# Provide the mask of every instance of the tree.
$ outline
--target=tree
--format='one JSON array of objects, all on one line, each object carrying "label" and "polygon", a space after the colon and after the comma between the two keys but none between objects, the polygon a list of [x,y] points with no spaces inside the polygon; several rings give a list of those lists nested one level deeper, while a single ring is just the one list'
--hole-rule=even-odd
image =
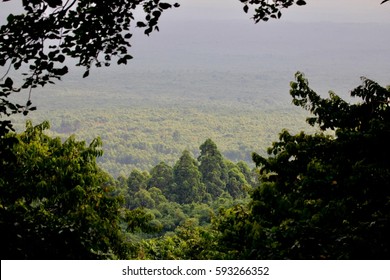
[{"label": "tree", "polygon": [[233,168],[228,171],[228,180],[226,186],[226,188],[229,193],[234,199],[241,198],[245,197],[245,196],[248,192],[250,188],[250,187],[244,176],[238,168]]},{"label": "tree", "polygon": [[149,177],[149,176],[148,172],[144,171],[142,172],[137,169],[133,169],[130,174],[127,180],[127,184],[129,193],[132,194],[140,190],[141,189],[145,189],[147,188],[147,184]]},{"label": "tree", "polygon": [[254,192],[252,196],[250,223],[253,227],[249,238],[244,245],[252,244],[242,256],[246,258],[333,259],[388,259],[390,255],[388,238],[390,231],[390,165],[388,160],[390,151],[387,147],[390,139],[390,88],[383,88],[371,80],[362,77],[363,84],[352,91],[351,96],[361,98],[360,103],[349,104],[331,91],[329,98],[322,98],[311,89],[302,73],[297,73],[295,82],[291,82],[291,93],[294,104],[310,111],[315,116],[307,119],[309,124],[319,126],[321,132],[311,135],[303,133],[292,135],[285,130],[280,135],[279,141],[273,144],[268,150],[269,158],[254,154],[253,159],[260,168],[260,185]]},{"label": "tree", "polygon": [[158,205],[162,203],[166,203],[168,201],[166,197],[165,197],[163,193],[160,189],[156,187],[153,187],[148,190],[152,198],[156,203],[156,205]]},{"label": "tree", "polygon": [[200,162],[199,169],[202,175],[202,182],[205,184],[207,193],[211,194],[211,198],[215,199],[220,196],[222,192],[226,190],[226,186],[228,178],[228,171],[226,166],[222,155],[219,151],[215,143],[211,139],[207,139],[200,147],[200,155],[197,160]]},{"label": "tree", "polygon": [[0,229],[2,233],[1,246],[1,259],[93,259],[126,258],[129,252],[121,225],[126,221],[125,217],[130,213],[121,208],[124,199],[116,195],[115,181],[98,167],[95,159],[102,154],[100,139],[94,139],[88,147],[85,142],[80,142],[71,137],[64,142],[59,138],[52,138],[43,132],[50,126],[47,122],[34,127],[31,123],[27,123],[26,131],[20,134],[7,134],[6,137],[18,140],[9,150],[12,156],[0,159]]},{"label": "tree", "polygon": [[148,191],[144,189],[140,189],[139,191],[134,194],[134,198],[133,205],[131,205],[131,208],[137,208],[141,207],[142,208],[147,208],[152,209],[155,207],[155,203],[156,204],[151,195]]},{"label": "tree", "polygon": [[215,242],[218,232],[208,228],[198,226],[196,219],[187,219],[184,223],[175,229],[175,235],[167,235],[162,238],[144,241],[142,245],[146,258],[154,260],[176,260],[180,259],[184,260],[215,259],[225,259],[227,254],[225,252],[221,252],[219,245]]},{"label": "tree", "polygon": [[128,194],[126,198],[130,201],[125,202],[127,203],[126,204],[129,209],[134,207],[134,201],[133,201],[135,194],[142,190],[146,190],[147,186],[147,182],[149,178],[149,174],[146,171],[142,172],[136,169],[132,170],[127,180],[127,192]]},{"label": "tree", "polygon": [[248,252],[251,252],[253,247],[252,241],[254,232],[252,230],[257,228],[252,224],[251,213],[247,206],[241,205],[236,205],[227,209],[221,209],[219,214],[213,222],[213,228],[220,234],[216,235],[214,241],[219,251],[224,253],[224,259],[248,259]]},{"label": "tree", "polygon": [[165,163],[166,162],[161,162],[151,169],[150,174],[150,178],[147,184],[148,184],[148,188],[156,187],[161,190],[164,195],[165,196],[170,199],[172,193],[174,181],[173,176],[173,168]]},{"label": "tree", "polygon": [[241,172],[245,177],[246,181],[251,185],[249,186],[256,186],[257,184],[257,178],[255,170],[251,170],[248,165],[248,164],[242,161],[239,161],[236,165],[236,166]]},{"label": "tree", "polygon": [[178,161],[175,165],[173,171],[176,188],[173,194],[176,202],[183,204],[185,203],[200,202],[204,199],[205,195],[205,187],[201,180],[201,174],[198,168],[198,165],[194,158],[190,155],[189,151],[185,150],[182,155]]}]

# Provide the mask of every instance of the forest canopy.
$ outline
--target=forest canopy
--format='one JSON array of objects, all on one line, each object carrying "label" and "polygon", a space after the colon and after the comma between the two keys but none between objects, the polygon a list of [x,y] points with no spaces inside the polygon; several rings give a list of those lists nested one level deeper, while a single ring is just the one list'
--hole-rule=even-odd
[{"label": "forest canopy", "polygon": [[360,101],[355,103],[348,103],[331,91],[328,98],[322,98],[310,88],[303,74],[297,73],[295,81],[290,84],[293,103],[310,111],[314,115],[306,120],[312,125],[319,127],[321,131],[313,134],[299,133],[294,135],[285,130],[281,132],[279,139],[268,150],[269,158],[253,153],[253,159],[258,167],[254,174],[244,162],[235,164],[223,158],[212,140],[208,139],[200,147],[200,155],[197,160],[186,150],[173,167],[163,163],[156,165],[150,172],[133,170],[128,177],[115,180],[97,166],[96,157],[101,155],[100,140],[96,139],[89,146],[72,138],[65,141],[45,135],[46,123],[34,127],[28,123],[26,131],[20,134],[10,133],[4,138],[13,140],[2,162],[0,217],[2,230],[7,236],[3,245],[4,258],[78,258],[219,259],[386,259],[390,258],[388,239],[389,232],[390,180],[389,151],[386,147],[390,137],[389,118],[390,89],[364,78],[361,85],[350,93]]}]

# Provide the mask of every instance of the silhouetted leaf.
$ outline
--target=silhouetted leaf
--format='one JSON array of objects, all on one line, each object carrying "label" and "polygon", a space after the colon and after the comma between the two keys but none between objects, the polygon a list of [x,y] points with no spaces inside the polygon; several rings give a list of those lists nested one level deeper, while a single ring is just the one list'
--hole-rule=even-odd
[{"label": "silhouetted leaf", "polygon": [[4,83],[4,86],[8,88],[12,88],[13,84],[13,80],[11,78],[7,77]]},{"label": "silhouetted leaf", "polygon": [[141,27],[146,27],[147,26],[144,22],[138,21],[136,25],[138,27],[143,28]]},{"label": "silhouetted leaf", "polygon": [[159,3],[159,7],[164,10],[172,7],[172,5],[168,3]]}]

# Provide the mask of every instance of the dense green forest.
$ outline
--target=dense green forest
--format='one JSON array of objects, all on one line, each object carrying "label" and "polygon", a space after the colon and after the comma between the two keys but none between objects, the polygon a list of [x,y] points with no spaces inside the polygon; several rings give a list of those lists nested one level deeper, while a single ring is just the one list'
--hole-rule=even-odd
[{"label": "dense green forest", "polygon": [[[96,137],[101,137],[103,144],[104,152],[102,157],[98,159],[99,165],[116,178],[120,175],[128,176],[132,169],[149,170],[159,162],[163,161],[171,165],[177,160],[183,150],[187,149],[197,157],[199,145],[209,137],[216,142],[223,155],[233,162],[244,161],[254,167],[251,157],[253,150],[265,155],[265,148],[277,139],[278,132],[285,127],[290,127],[292,131],[313,130],[305,122],[306,114],[290,108],[279,108],[274,105],[263,105],[263,111],[246,105],[229,101],[210,101],[206,99],[200,99],[196,102],[183,102],[180,106],[169,102],[164,103],[156,97],[154,101],[141,104],[129,101],[126,107],[119,107],[111,101],[95,106],[85,105],[80,108],[55,108],[38,110],[27,117],[14,119],[15,128],[19,131],[23,131],[26,119],[38,123],[49,119],[51,124],[50,133],[65,139],[73,134],[89,142]],[[87,95],[80,99],[79,104],[87,104],[91,96]],[[47,99],[42,105],[47,104]]]},{"label": "dense green forest", "polygon": [[97,138],[88,145],[72,136],[66,140],[44,134],[50,124],[44,123],[34,127],[30,122],[22,134],[9,133],[2,141],[10,147],[2,163],[2,219],[7,242],[2,252],[5,258],[121,258],[156,259],[380,259],[389,257],[388,244],[390,209],[388,152],[386,148],[390,130],[388,126],[390,88],[385,88],[370,80],[363,79],[362,84],[351,92],[352,97],[360,98],[361,102],[350,104],[331,92],[328,98],[322,98],[312,90],[303,74],[297,73],[290,92],[294,104],[310,111],[314,115],[306,120],[309,124],[318,128],[318,132],[293,134],[283,130],[264,156],[254,152],[252,157],[258,168],[252,169],[244,162],[234,163],[223,156],[214,141],[209,138],[199,146],[197,158],[189,150],[184,150],[173,166],[161,161],[149,170],[133,169],[127,177],[122,175],[115,179],[98,166],[96,159],[103,154],[101,139]]},{"label": "dense green forest", "polygon": [[[364,77],[348,98],[330,91],[327,97],[314,91],[303,73],[297,72],[289,86],[292,103],[291,108],[276,93],[285,86],[275,86],[275,90],[269,92],[272,74],[258,74],[217,72],[209,73],[197,72],[197,80],[186,74],[173,79],[171,72],[163,72],[157,91],[160,96],[149,93],[148,82],[153,73],[139,77],[143,90],[130,87],[113,95],[103,95],[100,86],[107,81],[94,78],[97,84],[86,93],[79,84],[61,91],[50,85],[66,76],[73,69],[64,64],[66,59],[77,60],[76,66],[83,68],[82,77],[88,77],[92,67],[110,66],[113,59],[118,65],[127,64],[133,58],[129,53],[134,10],[143,11],[145,18],[134,22],[147,36],[158,30],[159,17],[167,10],[181,6],[154,0],[126,1],[22,1],[24,14],[7,16],[7,23],[0,27],[0,65],[5,71],[0,80],[0,203],[1,259],[328,259],[389,259],[390,213],[390,148],[390,88]],[[280,18],[282,9],[295,5],[302,6],[307,3],[301,0],[253,1],[240,1],[246,14],[251,9],[255,23]],[[40,96],[34,100],[43,106],[38,110],[32,103],[32,97],[38,91]],[[199,92],[195,80],[202,83],[203,91]],[[255,88],[264,94],[257,96],[252,93]],[[179,94],[193,88],[185,97]],[[27,100],[18,94],[22,92],[27,93]],[[119,87],[115,85],[110,89],[115,92]],[[232,78],[236,87],[229,86]],[[165,88],[177,88],[177,92]],[[224,84],[228,90],[217,85]]]}]

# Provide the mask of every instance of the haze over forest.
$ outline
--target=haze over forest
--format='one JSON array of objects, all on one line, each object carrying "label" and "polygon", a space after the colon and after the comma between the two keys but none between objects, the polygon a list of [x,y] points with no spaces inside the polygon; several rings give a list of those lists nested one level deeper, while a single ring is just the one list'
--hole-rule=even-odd
[{"label": "haze over forest", "polygon": [[[46,119],[50,121],[54,132],[66,135],[73,133],[82,139],[89,140],[99,135],[103,139],[105,154],[102,159],[103,167],[116,176],[121,172],[128,174],[131,168],[147,169],[164,159],[172,164],[186,147],[194,153],[206,138],[212,137],[225,155],[230,155],[232,160],[250,160],[250,152],[263,152],[274,141],[282,127],[297,131],[308,128],[304,121],[306,114],[292,105],[288,87],[296,71],[304,72],[314,90],[326,96],[329,89],[344,97],[348,97],[351,90],[360,84],[360,77],[364,76],[384,85],[389,84],[390,60],[388,31],[390,22],[383,14],[388,12],[388,7],[365,6],[367,1],[356,1],[354,7],[346,5],[350,1],[309,1],[307,7],[287,9],[281,20],[255,25],[243,11],[239,3],[216,1],[209,5],[204,1],[190,1],[178,9],[167,12],[162,18],[159,32],[147,37],[139,32],[134,35],[131,53],[134,57],[129,65],[92,70],[88,78],[82,80],[82,69],[73,68],[64,79],[53,86],[35,90],[32,101],[39,109],[28,116],[36,123]],[[118,153],[122,155],[127,153],[133,159],[122,162],[115,159]],[[165,156],[154,146],[165,143]],[[164,134],[171,135],[179,133],[182,137],[180,141]],[[372,17],[373,9],[378,13],[376,17]],[[26,120],[20,120],[20,128]],[[124,147],[118,152],[118,144]],[[370,17],[364,17],[365,10]],[[234,150],[241,150],[240,156]],[[72,67],[73,61],[67,64]]]}]

